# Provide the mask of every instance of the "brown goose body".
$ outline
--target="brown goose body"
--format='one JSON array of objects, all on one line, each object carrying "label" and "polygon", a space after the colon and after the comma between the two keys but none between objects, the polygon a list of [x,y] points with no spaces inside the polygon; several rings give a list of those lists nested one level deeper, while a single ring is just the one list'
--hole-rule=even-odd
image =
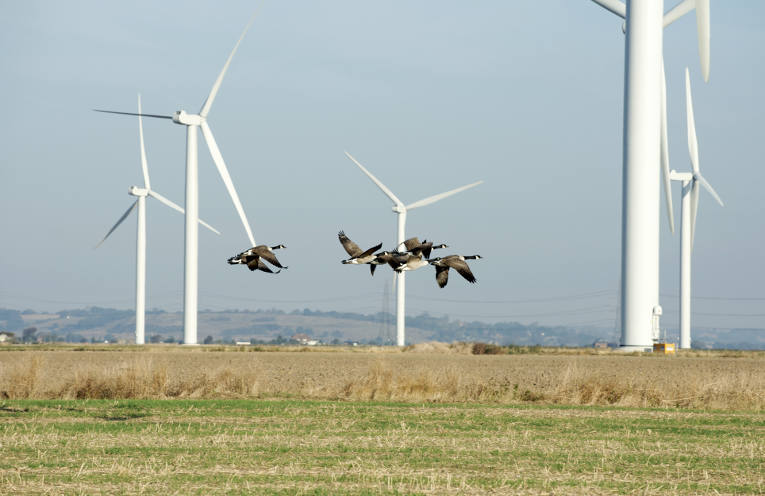
[{"label": "brown goose body", "polygon": [[470,283],[475,283],[477,280],[466,262],[469,259],[478,259],[483,258],[479,255],[466,256],[458,255],[449,255],[445,257],[438,257],[427,262],[436,267],[436,279],[437,283],[441,288],[445,287],[448,282],[448,273],[450,268],[454,269]]},{"label": "brown goose body", "polygon": [[406,252],[401,253],[397,253],[389,263],[395,272],[400,273],[404,271],[411,271],[425,266],[429,263],[427,259],[423,259],[422,255],[416,255]]}]

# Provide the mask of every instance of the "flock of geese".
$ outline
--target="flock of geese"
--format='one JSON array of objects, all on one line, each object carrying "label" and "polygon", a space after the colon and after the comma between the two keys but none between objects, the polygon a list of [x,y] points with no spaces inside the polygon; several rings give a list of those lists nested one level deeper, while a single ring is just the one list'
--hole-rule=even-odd
[{"label": "flock of geese", "polygon": [[475,283],[476,279],[465,260],[470,259],[481,259],[480,255],[463,256],[454,254],[443,257],[430,258],[431,250],[446,248],[446,244],[435,244],[431,241],[420,242],[417,237],[409,238],[403,242],[404,251],[399,251],[400,245],[393,251],[383,251],[374,253],[382,247],[380,243],[364,251],[355,243],[346,236],[344,232],[340,231],[337,237],[350,258],[340,261],[344,264],[369,264],[373,276],[377,265],[388,264],[395,272],[412,271],[428,265],[434,265],[436,272],[436,280],[439,287],[444,288],[448,281],[448,273],[450,268],[454,269],[470,283]]},{"label": "flock of geese", "polygon": [[[410,238],[403,242],[403,251],[399,251],[400,246],[394,251],[377,251],[382,247],[382,243],[375,245],[364,251],[341,230],[337,235],[341,244],[350,257],[341,261],[342,264],[369,264],[372,276],[377,266],[387,264],[397,273],[415,270],[428,265],[434,265],[437,285],[441,288],[447,286],[449,269],[452,268],[469,282],[473,284],[477,281],[466,261],[483,258],[479,255],[473,255],[467,256],[454,254],[443,257],[430,258],[432,250],[446,248],[446,244],[435,244],[431,241],[424,240],[420,242],[417,237]],[[281,265],[273,251],[287,247],[281,244],[274,246],[258,245],[229,258],[227,262],[232,265],[241,264],[245,265],[252,271],[258,270],[269,273],[276,274],[289,267]],[[276,271],[272,270],[265,262],[277,267]]]}]

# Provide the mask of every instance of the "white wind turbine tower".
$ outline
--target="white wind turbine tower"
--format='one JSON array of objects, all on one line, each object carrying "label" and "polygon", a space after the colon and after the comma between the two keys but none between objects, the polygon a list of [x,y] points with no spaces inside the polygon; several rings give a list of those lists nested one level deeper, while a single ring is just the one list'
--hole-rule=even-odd
[{"label": "white wind turbine tower", "polygon": [[[109,236],[127,217],[137,206],[136,269],[136,344],[145,344],[145,292],[146,270],[146,209],[145,202],[148,195],[181,213],[185,213],[181,207],[155,191],[151,187],[145,150],[142,122],[140,115],[138,119],[139,127],[140,157],[144,181],[144,187],[131,186],[128,190],[129,194],[137,198],[98,244],[96,248],[102,244]],[[216,233],[220,234],[217,230],[200,219],[201,224]],[[141,99],[139,94],[138,99],[138,114],[141,114]]]},{"label": "white wind turbine tower", "polygon": [[[664,111],[662,75],[663,28],[692,10],[696,10],[699,49],[704,80],[709,80],[710,39],[709,0],[683,0],[664,15],[664,0],[627,0],[626,4],[620,0],[592,0],[596,3],[625,19],[625,76],[624,109],[623,174],[621,294],[621,348],[643,350],[652,346],[659,306],[659,187],[656,166],[662,163],[668,211],[671,217],[671,204],[666,146],[666,126],[661,130]],[[673,221],[670,216],[670,225],[673,230]]]},{"label": "white wind turbine tower", "polygon": [[671,179],[682,183],[681,225],[680,285],[680,349],[691,349],[691,328],[690,324],[691,316],[690,308],[691,302],[691,258],[699,200],[699,185],[703,186],[715,199],[722,207],[724,205],[718,194],[700,173],[698,145],[693,109],[689,73],[687,67],[685,72],[686,94],[686,103],[688,146],[692,167],[692,173],[679,173],[673,170],[671,174]]},{"label": "white wind turbine tower", "polygon": [[[391,191],[352,156],[346,151],[345,153],[349,159],[355,163],[394,203],[392,210],[397,213],[397,249],[402,246],[406,239],[405,232],[406,217],[409,210],[431,204],[447,197],[476,186],[484,181],[479,181],[445,192],[428,197],[406,205],[397,198]],[[397,346],[405,346],[405,272],[403,271],[397,274],[397,317],[396,321],[397,335]]]},{"label": "white wind turbine tower", "polygon": [[225,63],[202,107],[198,114],[190,114],[181,109],[172,115],[140,114],[102,110],[97,111],[102,112],[127,115],[141,115],[154,118],[168,119],[177,124],[186,126],[187,135],[186,152],[185,226],[184,279],[184,345],[197,345],[198,274],[198,132],[200,128],[214,162],[243,224],[251,246],[256,244],[245,213],[222,156],[207,122],[208,115],[226,72],[242,40],[253,21],[254,16],[245,28]]}]

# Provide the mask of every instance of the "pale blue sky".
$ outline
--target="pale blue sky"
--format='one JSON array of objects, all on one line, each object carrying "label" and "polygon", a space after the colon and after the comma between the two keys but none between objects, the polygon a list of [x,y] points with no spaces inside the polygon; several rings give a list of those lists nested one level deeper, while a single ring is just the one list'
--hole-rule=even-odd
[{"label": "pale blue sky", "polygon": [[[454,275],[445,289],[438,289],[429,267],[408,276],[407,314],[446,314],[455,319],[614,326],[620,261],[623,38],[620,20],[587,0],[488,2],[422,1],[359,2],[262,1],[258,16],[234,60],[208,119],[241,197],[258,243],[288,245],[279,258],[291,268],[274,277],[225,264],[228,257],[249,247],[246,236],[200,137],[200,216],[223,231],[221,237],[200,231],[200,309],[310,308],[371,313],[381,310],[388,270],[370,278],[367,268],[340,265],[345,255],[335,236],[340,228],[363,247],[380,242],[392,248],[396,221],[389,201],[342,153],[348,149],[406,203],[480,179],[484,185],[410,213],[406,234],[448,243],[447,252],[484,255],[471,265],[479,281],[475,286]],[[2,124],[0,220],[0,307],[53,310],[94,305],[132,309],[134,302],[135,218],[129,219],[96,251],[93,247],[131,203],[127,187],[141,184],[136,119],[93,113],[93,107],[135,111],[138,91],[146,112],[198,111],[228,53],[255,8],[254,2],[57,2],[5,2],[0,20],[5,108]],[[764,102],[758,93],[765,75],[765,5],[761,2],[712,2],[711,80],[705,85],[700,75],[693,13],[664,30],[668,82],[671,166],[688,170],[683,70],[690,66],[702,171],[727,203],[724,209],[702,194],[694,254],[693,288],[694,302],[695,327],[765,327],[764,261],[765,171],[762,155]],[[156,202],[148,201],[147,308],[182,309],[183,217]],[[152,185],[159,192],[183,205],[185,149],[184,129],[165,120],[144,122]],[[661,289],[665,328],[677,326],[679,235],[670,236],[662,204]],[[679,189],[672,191],[679,220]]]}]

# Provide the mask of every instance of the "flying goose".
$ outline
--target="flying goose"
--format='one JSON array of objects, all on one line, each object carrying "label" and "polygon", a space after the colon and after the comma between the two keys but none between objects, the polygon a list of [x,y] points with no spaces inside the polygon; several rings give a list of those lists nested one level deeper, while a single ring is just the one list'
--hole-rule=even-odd
[{"label": "flying goose", "polygon": [[426,266],[430,262],[426,259],[423,259],[422,255],[417,255],[407,252],[395,252],[392,258],[388,263],[393,269],[395,271],[399,273],[403,271],[411,271]]},{"label": "flying goose", "polygon": [[382,259],[382,263],[386,262],[392,267],[394,271],[398,272],[415,270],[428,265],[428,258],[432,249],[438,249],[448,247],[444,244],[434,246],[432,241],[427,241],[420,242],[417,237],[413,237],[406,240],[402,243],[407,251],[401,252],[397,251],[389,252],[389,256]]},{"label": "flying goose", "polygon": [[483,258],[479,255],[466,256],[458,255],[449,255],[445,257],[438,257],[427,261],[436,268],[436,280],[440,288],[445,287],[448,281],[448,276],[449,268],[453,268],[469,282],[474,283],[477,281],[466,262],[469,259],[478,259]]},{"label": "flying goose", "polygon": [[341,263],[346,264],[364,264],[372,262],[375,258],[374,252],[382,247],[382,242],[364,251],[361,250],[358,245],[351,240],[345,235],[344,231],[339,231],[338,236],[339,240],[343,247],[350,257],[345,260],[341,260]]},{"label": "flying goose", "polygon": [[251,271],[260,270],[266,272],[275,273],[264,264],[262,259],[281,269],[286,269],[289,267],[282,266],[273,252],[273,250],[287,248],[282,244],[273,246],[259,245],[251,248],[227,260],[228,264],[246,264]]},{"label": "flying goose", "polygon": [[434,245],[432,241],[424,240],[421,244],[416,236],[405,240],[403,244],[407,251],[416,256],[422,256],[427,259],[430,257],[431,251],[433,249],[439,249],[449,247],[445,244]]},{"label": "flying goose", "polygon": [[252,271],[259,270],[270,273],[279,273],[281,269],[275,272],[270,269],[262,260],[260,256],[256,255],[247,255],[244,252],[236,256],[228,259],[228,263],[232,265],[237,264],[242,264],[247,266]]},{"label": "flying goose", "polygon": [[371,274],[374,275],[375,270],[377,265],[382,265],[389,264],[395,255],[395,252],[386,251],[382,251],[374,255],[375,258],[369,262]]}]

